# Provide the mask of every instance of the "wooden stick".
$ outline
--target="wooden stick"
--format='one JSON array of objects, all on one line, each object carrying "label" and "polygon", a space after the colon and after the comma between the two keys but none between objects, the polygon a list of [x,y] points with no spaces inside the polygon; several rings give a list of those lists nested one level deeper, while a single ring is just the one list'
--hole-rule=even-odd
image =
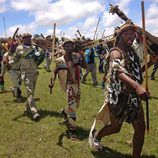
[{"label": "wooden stick", "polygon": [[54,56],[54,52],[55,44],[55,40],[56,36],[55,35],[56,27],[56,23],[54,23],[53,31],[52,40],[52,56]]},{"label": "wooden stick", "polygon": [[[144,1],[141,1],[142,15],[142,26],[143,40],[144,57],[145,67],[145,87],[148,93],[148,71],[147,56],[147,45],[146,40],[145,25],[145,20],[144,5]],[[147,98],[146,105],[146,116],[147,130],[149,133],[149,109],[148,100]]]},{"label": "wooden stick", "polygon": [[[53,60],[55,49],[55,42],[56,36],[55,35],[56,27],[56,23],[54,23],[53,31],[52,40],[52,60]],[[52,69],[51,81],[51,85],[53,81],[54,72]],[[50,95],[52,92],[52,88],[54,87],[50,86],[49,89],[50,87]]]},{"label": "wooden stick", "polygon": [[7,37],[6,27],[5,18],[3,15],[3,20],[5,33],[5,37]]},{"label": "wooden stick", "polygon": [[102,38],[104,38],[105,28],[102,33]]},{"label": "wooden stick", "polygon": [[94,35],[93,40],[95,40],[97,31],[99,25],[100,19],[100,17],[99,17],[96,28]]},{"label": "wooden stick", "polygon": [[11,40],[11,45],[8,51],[10,52],[11,48],[13,45],[14,40],[16,36],[19,29],[19,28],[18,26],[14,33]]},{"label": "wooden stick", "polygon": [[78,29],[77,32],[81,38],[83,37]]}]

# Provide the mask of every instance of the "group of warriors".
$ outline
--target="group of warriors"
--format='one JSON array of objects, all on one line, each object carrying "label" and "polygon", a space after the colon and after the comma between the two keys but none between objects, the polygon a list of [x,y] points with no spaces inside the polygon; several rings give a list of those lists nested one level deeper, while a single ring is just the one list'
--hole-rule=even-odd
[{"label": "group of warriors", "polygon": [[[98,51],[99,61],[99,72],[104,73],[102,84],[105,89],[105,100],[102,107],[97,114],[89,134],[89,145],[97,150],[101,150],[102,146],[100,142],[103,137],[119,132],[123,123],[124,122],[131,123],[134,129],[133,144],[133,158],[140,158],[141,153],[144,142],[145,130],[145,121],[143,109],[141,101],[142,100],[146,101],[149,97],[148,91],[142,86],[143,80],[142,74],[145,70],[143,59],[144,57],[142,51],[143,44],[142,41],[142,32],[141,28],[137,26],[120,11],[117,6],[111,6],[110,12],[118,14],[125,22],[122,26],[118,27],[114,32],[113,38],[107,41],[102,39],[95,51]],[[95,86],[97,84],[97,80],[95,76],[94,51],[92,47],[88,43],[94,46],[93,41],[79,40],[68,40],[66,39],[59,43],[55,53],[54,56],[56,56],[55,63],[55,67],[51,72],[51,77],[49,85],[50,93],[52,92],[57,76],[58,76],[62,90],[66,92],[67,96],[67,106],[60,112],[65,120],[69,133],[71,139],[76,140],[77,138],[76,111],[79,106],[81,93],[80,88],[80,80],[84,83],[87,75],[90,71],[92,74],[92,79]],[[51,55],[47,52],[51,52],[51,48],[52,40],[50,39],[32,38],[32,34],[23,33],[18,40],[12,39],[6,49],[5,42],[1,42],[1,53],[4,54],[1,58],[1,74],[0,79],[1,85],[1,89],[4,89],[4,74],[7,69],[13,85],[13,93],[17,100],[17,101],[22,99],[20,86],[23,81],[27,91],[26,111],[25,112],[30,115],[31,114],[32,119],[36,121],[39,120],[40,116],[36,107],[34,96],[35,88],[38,75],[38,66],[43,60],[45,56],[49,59],[49,64],[44,67],[50,72]],[[148,53],[150,57],[148,64],[148,68],[158,61],[158,44],[156,37],[147,32],[148,48]],[[96,124],[100,121],[105,125],[100,130],[96,130]],[[85,73],[81,76],[81,68],[86,69]],[[89,56],[93,54],[92,58],[86,58],[86,55]],[[48,48],[42,47],[44,41],[46,47]],[[105,68],[102,67],[105,59]]]}]

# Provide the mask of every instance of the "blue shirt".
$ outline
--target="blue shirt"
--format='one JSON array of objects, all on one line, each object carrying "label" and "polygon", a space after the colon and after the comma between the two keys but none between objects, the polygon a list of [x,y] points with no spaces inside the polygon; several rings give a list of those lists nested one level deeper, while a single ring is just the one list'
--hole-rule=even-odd
[{"label": "blue shirt", "polygon": [[88,49],[86,49],[85,54],[85,59],[87,64],[88,64],[90,60],[89,56],[90,56],[91,51],[88,47]]}]

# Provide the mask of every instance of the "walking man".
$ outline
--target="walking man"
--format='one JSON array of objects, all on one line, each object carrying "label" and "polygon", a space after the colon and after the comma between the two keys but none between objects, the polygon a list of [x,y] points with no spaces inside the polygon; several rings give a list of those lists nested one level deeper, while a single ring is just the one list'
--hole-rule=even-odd
[{"label": "walking man", "polygon": [[34,96],[36,84],[37,79],[38,75],[37,65],[35,61],[34,56],[35,51],[32,46],[31,39],[32,35],[28,33],[24,33],[23,35],[22,33],[22,44],[18,46],[16,50],[16,54],[14,60],[17,60],[19,63],[19,68],[21,72],[21,77],[23,81],[27,91],[26,111],[28,113],[26,114],[31,114],[33,120],[38,121],[40,117],[40,116],[36,108],[36,106]]},{"label": "walking man", "polygon": [[76,111],[79,106],[80,100],[80,65],[82,68],[86,68],[86,64],[84,56],[85,55],[81,52],[74,52],[74,46],[75,46],[74,42],[73,42],[69,40],[69,41],[64,42],[62,46],[63,46],[65,53],[64,51],[64,55],[56,59],[56,67],[52,74],[51,81],[49,85],[50,88],[53,88],[55,82],[56,76],[58,73],[60,83],[62,88],[67,94],[67,107],[66,107],[62,110],[62,114],[64,117],[67,123],[67,125],[70,137],[72,140],[76,140],[77,139],[76,116]]},{"label": "walking man", "polygon": [[[109,57],[109,68],[107,88],[107,93],[103,107],[101,109],[97,115],[96,119],[91,129],[89,137],[89,144],[97,150],[101,150],[102,148],[100,142],[103,137],[119,132],[121,128],[124,121],[133,125],[134,130],[133,143],[133,153],[132,158],[140,158],[141,153],[144,142],[145,130],[145,124],[143,108],[140,100],[145,100],[148,98],[148,94],[144,87],[141,85],[143,80],[142,81],[142,76],[140,64],[138,55],[134,51],[131,47],[136,35],[136,29],[135,25],[128,21],[126,23],[116,30],[116,38],[115,47],[110,50]],[[97,132],[94,131],[95,126],[95,122],[99,120],[104,121],[104,127]]]}]

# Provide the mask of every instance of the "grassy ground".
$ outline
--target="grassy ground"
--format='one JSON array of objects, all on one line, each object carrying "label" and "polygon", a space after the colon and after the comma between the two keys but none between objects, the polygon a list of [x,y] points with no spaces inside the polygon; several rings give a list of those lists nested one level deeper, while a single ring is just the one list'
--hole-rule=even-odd
[{"label": "grassy ground", "polygon": [[[131,158],[132,147],[130,143],[133,134],[133,130],[131,125],[125,123],[122,128],[121,133],[103,138],[102,143],[104,146],[103,151],[98,153],[89,147],[88,143],[88,134],[96,114],[103,102],[104,98],[102,94],[102,90],[98,87],[92,87],[89,74],[87,84],[81,84],[81,89],[82,93],[81,100],[81,104],[77,112],[78,116],[77,123],[78,127],[79,141],[74,142],[68,139],[66,133],[66,128],[63,123],[63,119],[60,114],[61,109],[66,106],[66,97],[63,92],[60,91],[59,82],[56,82],[52,95],[49,94],[48,84],[50,77],[50,73],[46,72],[41,65],[40,73],[37,84],[36,93],[36,101],[39,112],[42,118],[39,122],[34,122],[29,118],[23,115],[25,103],[15,103],[11,92],[0,94],[0,158],[127,158]],[[156,81],[149,81],[149,89],[152,98],[149,102],[150,108],[150,132],[146,134],[142,155],[143,158],[158,158],[158,105],[157,107],[158,101],[158,76],[156,73]],[[6,73],[6,88],[9,89],[11,83]],[[102,74],[98,74],[98,80],[102,78]],[[26,96],[24,87],[22,87],[23,91],[23,96]],[[145,110],[145,103],[144,108]]]}]

